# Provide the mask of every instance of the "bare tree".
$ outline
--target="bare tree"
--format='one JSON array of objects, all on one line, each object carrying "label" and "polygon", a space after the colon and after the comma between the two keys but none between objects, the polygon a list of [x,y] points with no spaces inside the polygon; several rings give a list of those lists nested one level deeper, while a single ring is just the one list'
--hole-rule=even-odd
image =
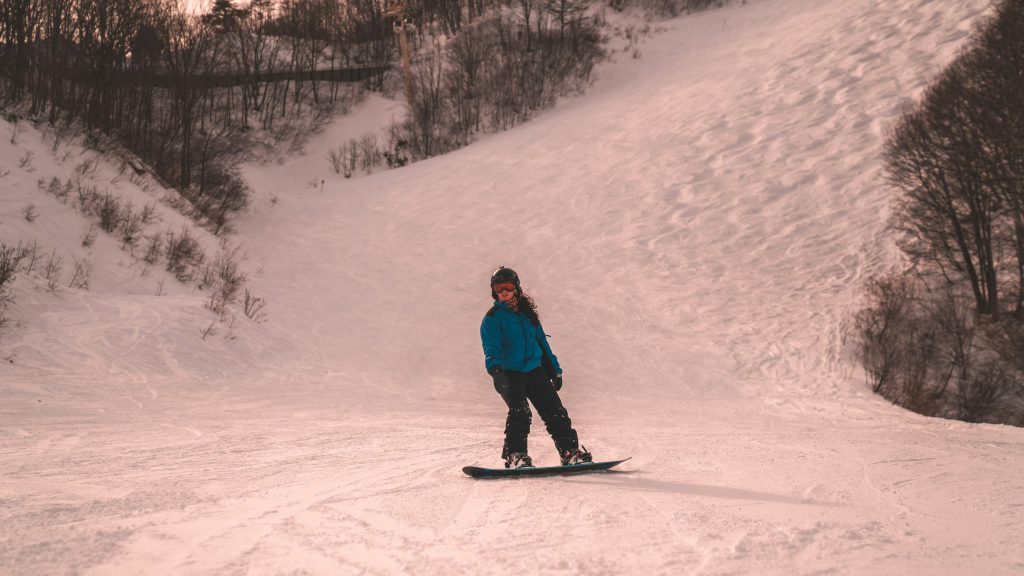
[{"label": "bare tree", "polygon": [[[904,233],[900,246],[914,263],[913,271],[870,284],[868,303],[854,322],[863,363],[877,392],[901,405],[920,412],[978,422],[1003,422],[1024,426],[1024,330],[1020,327],[1024,316],[1024,74],[1024,2],[1006,1],[998,7],[996,16],[926,92],[922,101],[903,116],[886,143],[885,160],[890,180],[898,192],[892,225]],[[1014,315],[1001,314],[1005,301],[1014,302]]]},{"label": "bare tree", "polygon": [[[232,52],[236,69],[241,74],[257,76],[275,70],[281,44],[273,40],[269,34],[269,27],[272,15],[272,6],[268,0],[257,0],[252,2],[238,20],[237,25],[230,31],[230,38],[234,45]],[[264,108],[267,91],[263,83],[254,82],[241,87],[243,102],[243,124],[248,124],[250,111],[259,113]]]},{"label": "bare tree", "polygon": [[997,16],[983,32],[974,50],[967,52],[957,64],[970,81],[972,121],[978,125],[984,137],[979,152],[989,160],[985,176],[989,186],[1001,204],[1002,214],[1009,223],[1006,241],[1015,257],[1015,267],[1007,272],[1015,278],[1014,314],[1024,321],[1024,77],[1020,72],[1024,67],[1024,6],[1019,2],[1004,2]]},{"label": "bare tree", "polygon": [[902,247],[916,262],[935,268],[949,280],[966,279],[971,287],[979,311],[988,314],[998,314],[998,290],[993,238],[993,221],[996,215],[996,201],[980,177],[976,148],[978,139],[975,127],[969,124],[964,114],[964,94],[962,78],[951,69],[929,91],[924,103],[902,119],[887,143],[885,158],[890,180],[903,192],[894,215],[894,226],[909,234]]}]

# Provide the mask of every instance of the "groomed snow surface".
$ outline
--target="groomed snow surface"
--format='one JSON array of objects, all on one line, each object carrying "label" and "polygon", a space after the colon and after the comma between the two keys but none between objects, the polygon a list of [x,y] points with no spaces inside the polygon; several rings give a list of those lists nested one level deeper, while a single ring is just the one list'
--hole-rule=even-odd
[{"label": "groomed snow surface", "polygon": [[[885,223],[890,199],[879,161],[887,128],[962,47],[990,9],[988,0],[752,0],[658,25],[659,31],[603,67],[594,88],[521,126],[437,159],[346,180],[331,171],[326,151],[403,113],[400,103],[374,98],[309,142],[304,155],[244,169],[256,193],[231,242],[244,246],[252,293],[267,299],[267,323],[241,317],[202,339],[214,315],[203,307],[206,294],[151,269],[145,276],[108,236],[86,251],[76,242],[87,220],[37,187],[37,179],[74,168],[79,159],[58,158],[27,124],[16,145],[0,138],[0,240],[67,248],[96,262],[90,289],[46,291],[37,280],[19,278],[0,352],[0,574],[82,574],[1021,574],[1024,566],[1024,430],[925,418],[901,410],[872,395],[842,336],[867,276],[900,265]],[[498,465],[505,411],[483,369],[477,326],[490,304],[486,280],[499,264],[516,268],[534,298],[565,372],[563,398],[583,441],[599,459],[634,457],[613,474],[476,482],[459,471],[466,464]],[[111,175],[105,185],[141,202],[162,193]],[[557,458],[537,418],[530,450],[540,466]],[[32,224],[18,212],[31,201],[40,211]],[[17,162],[29,148],[39,150],[28,168]]]}]

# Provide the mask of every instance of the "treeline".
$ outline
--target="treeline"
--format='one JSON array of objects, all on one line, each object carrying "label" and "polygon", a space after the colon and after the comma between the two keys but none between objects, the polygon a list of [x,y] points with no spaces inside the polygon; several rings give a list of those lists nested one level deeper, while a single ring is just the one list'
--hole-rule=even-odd
[{"label": "treeline", "polygon": [[[526,121],[537,111],[553,105],[558,97],[581,92],[590,83],[594,67],[605,55],[605,40],[602,36],[603,23],[594,3],[586,0],[507,0],[490,10],[478,11],[480,15],[443,46],[432,44],[424,48],[414,68],[414,94],[409,117],[391,138],[402,149],[385,152],[389,165],[404,165],[406,150],[413,159],[444,153],[467,144],[475,133],[501,131]],[[612,0],[609,6],[620,10],[633,3],[658,16],[668,16],[723,5],[726,0]]]},{"label": "treeline", "polygon": [[429,46],[415,64],[413,74],[414,95],[408,118],[401,127],[401,140],[412,158],[426,158],[466,145],[475,133],[500,131],[524,122],[535,112],[551,105],[559,96],[580,90],[589,83],[594,66],[605,55],[597,21],[585,14],[583,3],[561,0],[557,3],[522,0],[466,27],[443,47],[436,45]]},{"label": "treeline", "polygon": [[[628,7],[636,6],[647,13],[662,17],[672,17],[682,14],[714,7],[722,7],[730,0],[609,0],[609,6],[617,10],[623,10]],[[741,0],[745,4],[746,0]]]},{"label": "treeline", "polygon": [[[502,130],[521,122],[562,95],[583,89],[604,52],[595,0],[419,0],[399,4],[378,0],[255,0],[241,7],[232,0],[216,0],[210,13],[199,15],[187,11],[179,0],[5,0],[0,3],[0,105],[57,126],[79,126],[108,135],[146,163],[164,183],[179,190],[190,203],[194,216],[218,234],[229,228],[230,215],[246,206],[249,190],[233,168],[258,140],[297,138],[353,103],[361,90],[384,90],[400,74],[398,40],[393,26],[399,19],[410,24],[407,37],[412,47],[412,83],[408,120],[392,128],[386,148],[368,161],[386,157],[389,167],[438,154],[469,143],[475,132]],[[617,10],[634,3],[663,15],[721,5],[722,0],[611,0]]]},{"label": "treeline", "polygon": [[902,234],[900,246],[912,265],[908,271],[875,279],[868,289],[868,306],[858,314],[855,324],[862,359],[875,391],[896,403],[921,413],[979,422],[1000,422],[1024,426],[1024,73],[1024,0],[1004,0],[970,45],[939,77],[917,105],[905,113],[887,140],[885,162],[890,181],[898,193],[891,224]]},{"label": "treeline", "polygon": [[[254,128],[280,137],[322,119],[349,102],[353,89],[315,71],[353,68],[370,72],[361,75],[366,86],[379,87],[392,58],[394,38],[378,4],[370,0],[289,0],[273,4],[268,0],[255,0],[244,8],[237,8],[228,0],[218,0],[211,14],[195,15],[171,0],[4,0],[0,5],[0,97],[12,108],[27,108],[27,114],[59,126],[79,125],[110,135],[145,162],[168,184],[178,189],[191,202],[198,216],[218,232],[223,230],[231,213],[246,206],[247,188],[234,172],[233,163],[250,147],[247,138]],[[240,78],[238,82],[210,81],[228,75]],[[262,76],[266,81],[244,81]]]}]

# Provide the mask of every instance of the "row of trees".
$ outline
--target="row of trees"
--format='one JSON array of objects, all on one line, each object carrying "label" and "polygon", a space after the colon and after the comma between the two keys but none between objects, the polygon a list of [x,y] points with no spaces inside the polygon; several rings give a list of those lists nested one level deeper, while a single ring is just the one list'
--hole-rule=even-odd
[{"label": "row of trees", "polygon": [[862,356],[876,391],[901,404],[921,412],[979,421],[1002,421],[1024,426],[1024,261],[1024,74],[1024,0],[1004,0],[991,21],[927,91],[923,99],[903,116],[886,143],[885,160],[890,180],[899,193],[892,225],[903,234],[900,246],[913,266],[908,272],[876,280],[869,289],[869,306],[859,314],[857,324]]},{"label": "row of trees", "polygon": [[971,290],[978,313],[994,316],[1007,312],[1024,319],[1024,75],[1024,3],[1017,1],[1004,2],[997,18],[986,28],[975,44],[951,65],[928,91],[923,101],[903,118],[889,142],[886,158],[892,180],[904,193],[896,214],[898,227],[909,234],[904,249],[924,269],[937,272],[951,282],[965,283]]},{"label": "row of trees", "polygon": [[537,3],[533,0],[519,0],[516,4],[464,28],[461,33],[443,47],[435,45],[426,50],[414,68],[415,97],[411,104],[410,115],[401,129],[413,157],[429,157],[465,145],[475,133],[501,131],[523,122],[538,110],[551,105],[559,96],[582,90],[590,81],[594,66],[604,55],[603,42],[596,22],[584,14],[582,5],[565,0]]},{"label": "row of trees", "polygon": [[[729,0],[609,0],[609,5],[616,10],[622,10],[631,6],[636,6],[648,13],[664,17],[673,17],[683,13],[688,13],[713,7],[720,7],[727,4]],[[741,0],[745,4],[746,0]]]},{"label": "row of trees", "polygon": [[[423,0],[392,5],[384,0],[253,0],[242,8],[230,0],[216,0],[209,14],[190,13],[182,0],[5,0],[0,3],[0,101],[55,124],[78,125],[109,135],[143,160],[166,183],[180,190],[199,218],[219,232],[227,227],[230,214],[246,206],[248,191],[232,168],[258,137],[269,133],[279,140],[305,131],[351,103],[361,89],[382,90],[399,52],[393,26],[395,9],[414,23],[414,97],[410,99],[410,115],[397,142],[414,157],[428,157],[467,143],[474,132],[505,129],[522,121],[563,93],[582,89],[603,52],[597,23],[588,14],[589,0]],[[657,0],[657,8],[672,13],[720,4],[722,0]],[[388,152],[397,158],[405,153],[396,149]]]},{"label": "row of trees", "polygon": [[244,9],[222,0],[204,17],[189,12],[172,0],[6,0],[0,4],[0,98],[27,107],[27,113],[55,124],[78,124],[114,137],[153,168],[163,180],[182,191],[203,218],[219,231],[226,225],[228,215],[246,205],[246,189],[231,168],[254,127],[280,136],[322,119],[351,99],[353,90],[315,71],[342,68],[362,71],[341,80],[361,79],[366,85],[380,85],[391,61],[393,35],[373,0],[288,0],[273,6],[269,0],[255,0]]},{"label": "row of trees", "polygon": [[[460,10],[460,0],[434,0],[423,4],[432,21],[440,22],[446,31],[458,33],[443,46],[429,44],[422,49],[414,71],[414,98],[410,106],[410,118],[400,127],[401,141],[413,158],[429,157],[464,145],[472,139],[474,133],[500,131],[526,121],[535,112],[553,104],[558,97],[582,91],[591,80],[594,67],[605,55],[602,22],[594,16],[593,3],[586,0],[509,0],[490,6],[469,1],[468,10]],[[611,0],[610,6],[618,10],[634,4],[658,16],[669,16],[725,4],[725,0]],[[468,21],[446,17],[458,13],[470,14]]]}]

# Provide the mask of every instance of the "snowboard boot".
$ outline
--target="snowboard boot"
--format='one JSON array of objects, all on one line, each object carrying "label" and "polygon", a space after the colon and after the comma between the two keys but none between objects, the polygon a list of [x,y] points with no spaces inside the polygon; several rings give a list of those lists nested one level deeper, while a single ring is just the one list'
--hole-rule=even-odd
[{"label": "snowboard boot", "polygon": [[560,452],[561,463],[563,466],[580,464],[593,462],[592,455],[585,449],[587,448],[581,446],[577,448],[567,450]]},{"label": "snowboard boot", "polygon": [[515,452],[517,453],[510,453],[505,460],[505,467],[509,469],[528,468],[533,467],[532,460],[528,454]]}]

